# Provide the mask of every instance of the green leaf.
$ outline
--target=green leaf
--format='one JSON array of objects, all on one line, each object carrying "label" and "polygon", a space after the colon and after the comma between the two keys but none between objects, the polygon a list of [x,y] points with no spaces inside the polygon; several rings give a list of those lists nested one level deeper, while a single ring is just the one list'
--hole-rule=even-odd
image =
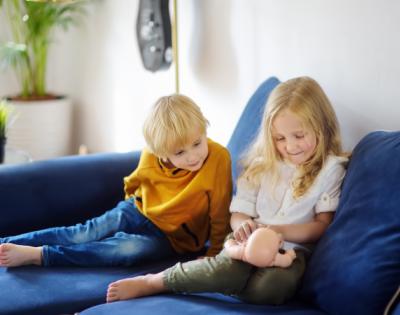
[{"label": "green leaf", "polygon": [[1,68],[5,70],[8,66],[15,67],[24,59],[27,53],[27,48],[25,44],[21,43],[8,42],[1,46],[0,47],[0,57],[2,61],[1,64]]},{"label": "green leaf", "polygon": [[11,110],[8,103],[4,100],[0,101],[0,139],[5,137],[6,135],[6,131],[9,121]]},{"label": "green leaf", "polygon": [[0,0],[0,10],[4,11],[10,29],[12,34],[12,40],[5,43],[0,43],[0,67],[5,68],[10,67],[14,69],[22,90],[21,92],[24,96],[35,95],[43,95],[47,94],[46,87],[46,76],[48,49],[50,45],[54,43],[53,36],[56,28],[60,28],[66,31],[70,26],[74,26],[86,13],[84,2],[55,3],[51,1],[42,2],[21,0]]}]

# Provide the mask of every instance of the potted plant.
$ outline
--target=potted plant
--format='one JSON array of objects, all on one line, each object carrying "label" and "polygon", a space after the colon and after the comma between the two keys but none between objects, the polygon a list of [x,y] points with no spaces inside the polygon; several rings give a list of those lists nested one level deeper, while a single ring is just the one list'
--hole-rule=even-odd
[{"label": "potted plant", "polygon": [[4,162],[5,151],[6,137],[6,132],[8,125],[10,111],[9,107],[5,101],[0,101],[0,164]]},{"label": "potted plant", "polygon": [[36,159],[40,159],[69,154],[70,148],[72,106],[71,101],[64,96],[55,95],[47,90],[46,84],[47,64],[50,45],[54,43],[54,32],[59,28],[66,30],[78,21],[85,12],[84,7],[84,2],[80,1],[58,3],[54,1],[0,0],[0,8],[7,22],[11,39],[6,42],[0,43],[0,61],[3,67],[13,69],[21,90],[17,95],[7,96],[16,117],[12,127],[9,131],[8,138],[9,143],[21,149],[26,150]]}]

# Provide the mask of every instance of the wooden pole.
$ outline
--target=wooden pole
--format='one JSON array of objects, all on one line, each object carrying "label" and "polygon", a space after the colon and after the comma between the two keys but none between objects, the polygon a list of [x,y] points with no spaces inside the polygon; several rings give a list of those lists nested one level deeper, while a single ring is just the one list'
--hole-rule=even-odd
[{"label": "wooden pole", "polygon": [[172,36],[173,56],[175,64],[175,91],[178,95],[180,91],[179,72],[179,65],[178,44],[178,34],[177,30],[178,24],[177,0],[173,0],[173,11],[172,32]]}]

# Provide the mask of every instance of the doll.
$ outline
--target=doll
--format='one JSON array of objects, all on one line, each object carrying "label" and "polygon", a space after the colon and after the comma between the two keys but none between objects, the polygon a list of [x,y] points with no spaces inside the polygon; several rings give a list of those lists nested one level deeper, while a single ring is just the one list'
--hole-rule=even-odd
[{"label": "doll", "polygon": [[225,242],[224,247],[227,253],[231,258],[241,260],[257,267],[270,267],[274,266],[286,268],[290,266],[296,257],[295,251],[292,249],[286,250],[286,251],[280,248],[283,244],[282,235],[277,233],[268,227],[263,227],[255,230],[245,242],[239,242],[233,239],[229,239]]}]

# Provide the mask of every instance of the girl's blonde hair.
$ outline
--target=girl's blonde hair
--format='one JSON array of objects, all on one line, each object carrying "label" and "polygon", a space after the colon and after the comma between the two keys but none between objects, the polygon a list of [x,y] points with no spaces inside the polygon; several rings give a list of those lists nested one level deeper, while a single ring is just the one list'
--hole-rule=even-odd
[{"label": "girl's blonde hair", "polygon": [[296,179],[292,182],[293,190],[293,194],[295,198],[303,196],[311,186],[322,167],[328,155],[331,154],[340,156],[345,155],[342,150],[339,126],[336,115],[328,98],[318,83],[310,77],[298,77],[279,84],[271,93],[268,99],[264,113],[261,128],[258,134],[250,149],[242,161],[243,169],[242,177],[246,178],[252,185],[258,185],[263,173],[268,172],[272,175],[273,183],[277,182],[279,178],[277,167],[277,162],[283,160],[276,148],[272,134],[272,125],[275,118],[279,113],[286,109],[297,115],[302,122],[305,128],[309,128],[315,132],[317,143],[313,156],[299,167]]},{"label": "girl's blonde hair", "polygon": [[203,115],[199,107],[188,97],[181,94],[173,94],[171,95],[162,97],[156,101],[143,125],[143,135],[150,151],[159,157],[164,158],[179,148],[187,145],[194,135],[197,133],[204,135],[209,124],[207,120]]}]

